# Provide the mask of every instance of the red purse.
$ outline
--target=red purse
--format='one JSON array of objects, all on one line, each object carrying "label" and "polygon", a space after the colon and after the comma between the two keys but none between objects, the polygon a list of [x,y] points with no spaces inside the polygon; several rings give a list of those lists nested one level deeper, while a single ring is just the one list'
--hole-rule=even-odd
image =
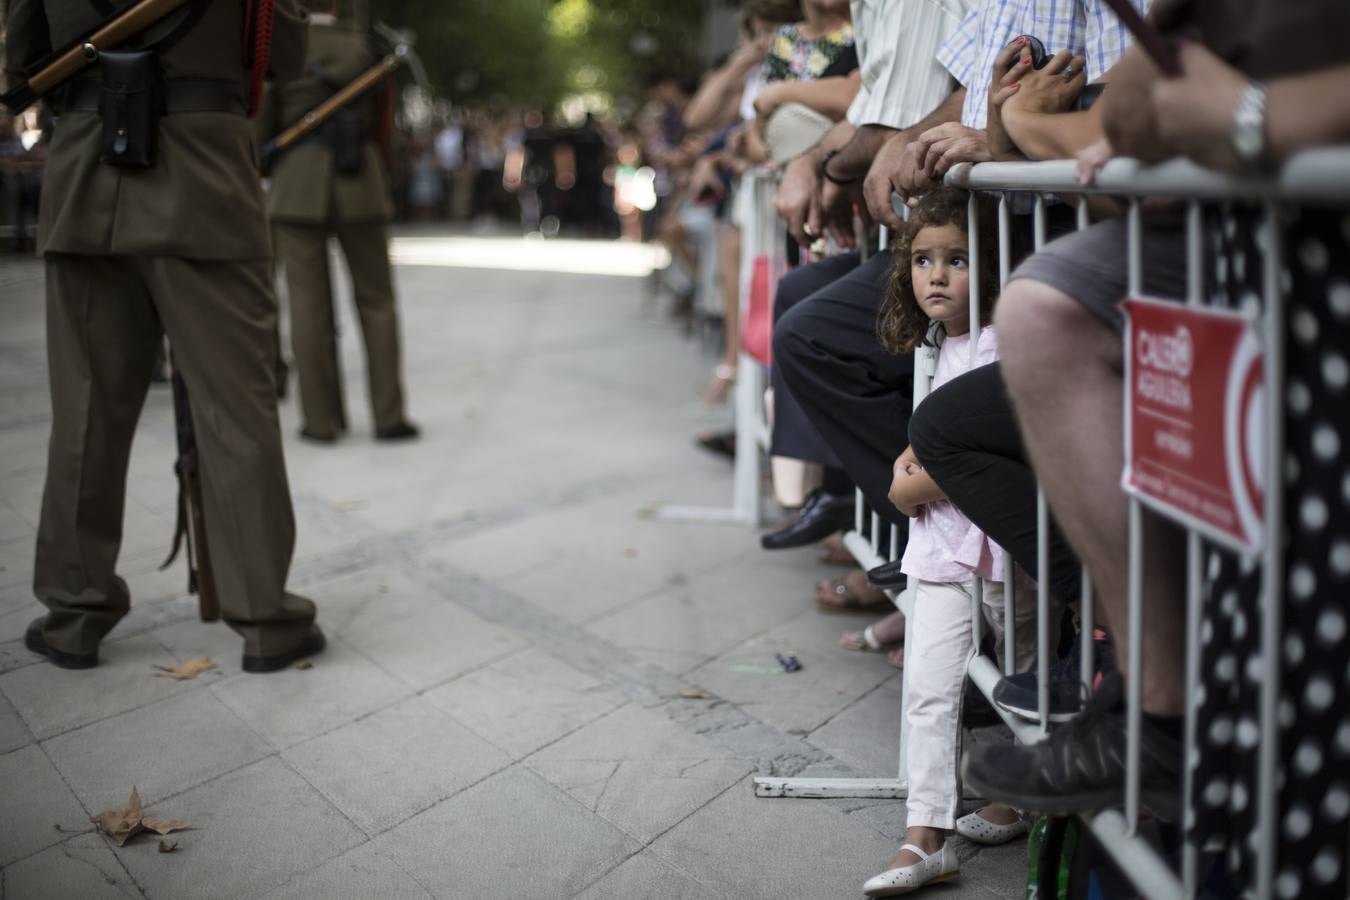
[{"label": "red purse", "polygon": [[773,274],[771,256],[759,255],[754,258],[750,281],[748,301],[742,319],[740,335],[742,350],[766,367],[771,364]]}]

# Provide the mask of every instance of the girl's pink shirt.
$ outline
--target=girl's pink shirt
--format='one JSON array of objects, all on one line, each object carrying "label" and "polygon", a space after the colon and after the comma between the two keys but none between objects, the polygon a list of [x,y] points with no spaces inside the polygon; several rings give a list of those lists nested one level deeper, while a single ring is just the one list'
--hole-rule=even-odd
[{"label": "girl's pink shirt", "polygon": [[[980,531],[948,500],[927,504],[910,523],[908,540],[902,560],[902,572],[926,581],[939,582],[966,582],[976,575],[989,580],[1001,580],[1004,576],[1004,552]],[[970,357],[971,334],[945,338],[940,348],[931,388],[935,389],[971,369],[998,360],[997,343],[993,327],[987,326],[980,330],[976,361],[972,367]]]}]

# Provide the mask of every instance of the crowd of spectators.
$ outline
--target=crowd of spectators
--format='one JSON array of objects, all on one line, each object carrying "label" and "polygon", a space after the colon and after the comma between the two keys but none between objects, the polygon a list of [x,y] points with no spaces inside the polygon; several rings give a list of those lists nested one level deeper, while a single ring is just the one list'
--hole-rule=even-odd
[{"label": "crowd of spectators", "polygon": [[[1031,814],[1088,813],[1120,803],[1126,775],[1127,499],[1119,484],[1124,464],[1121,303],[1128,291],[1124,206],[1108,198],[1046,197],[1047,245],[1034,254],[1030,198],[1011,194],[1010,275],[1000,297],[995,235],[980,240],[980,285],[972,285],[966,193],[942,184],[955,164],[1076,158],[1084,185],[1115,155],[1152,162],[1178,156],[1231,174],[1267,174],[1301,148],[1350,142],[1350,13],[1342,2],[1131,1],[1179,52],[1179,72],[1165,74],[1104,0],[978,0],[767,3],[745,2],[740,45],[686,100],[669,98],[656,164],[663,176],[657,233],[688,273],[716,267],[727,338],[707,399],[724,399],[740,358],[738,237],[749,215],[736,177],[754,169],[777,177],[776,211],[791,237],[790,268],[777,280],[772,347],[772,455],[800,465],[773,471],[790,518],[760,539],[768,551],[822,543],[822,563],[849,564],[838,533],[853,526],[856,488],[903,552],[893,563],[818,582],[813,601],[821,611],[873,614],[877,621],[841,636],[843,649],[880,652],[904,674],[903,711],[908,727],[906,830],[899,852],[863,889],[871,897],[906,893],[960,873],[953,837],[998,844],[1026,835]],[[1350,753],[1350,652],[1343,601],[1350,570],[1350,474],[1339,451],[1350,439],[1344,396],[1350,216],[1309,209],[1280,223],[1291,258],[1282,279],[1291,308],[1288,508],[1289,592],[1304,611],[1285,620],[1285,659],[1248,662],[1245,679],[1269,665],[1282,671],[1282,745],[1296,760],[1280,777],[1275,864],[1282,896],[1344,896],[1350,789],[1339,772]],[[1260,568],[1216,544],[1205,543],[1203,697],[1184,695],[1186,543],[1178,525],[1144,513],[1141,802],[1158,823],[1180,822],[1183,724],[1188,700],[1201,706],[1192,818],[1182,828],[1207,850],[1208,887],[1219,896],[1241,894],[1255,879],[1255,689],[1237,683],[1235,655],[1258,656]],[[1003,622],[1004,558],[1025,588],[1045,579],[1061,656],[1050,673],[1051,738],[1033,746],[999,743],[960,753],[967,661],[973,652],[973,614],[1017,633],[1017,656],[993,697],[1004,714],[1037,720],[1034,591],[1019,590],[1013,621]],[[1255,210],[1231,203],[1205,212],[1204,294],[1218,305],[1237,307],[1260,295],[1263,233]],[[1163,198],[1143,211],[1143,292],[1179,301],[1188,291],[1181,204]],[[1099,627],[1090,635],[1095,691],[1083,696],[1078,607],[1085,568],[1095,585]],[[1037,560],[1037,485],[1052,508],[1047,570]],[[914,407],[915,351],[936,356],[932,392]],[[884,591],[908,584],[914,592],[907,618]],[[965,811],[961,784],[991,802]],[[891,250],[876,253],[877,225],[890,230]],[[970,321],[970,293],[978,287],[983,317]],[[1076,231],[1081,202],[1093,225]],[[725,434],[704,442],[734,452]],[[996,219],[980,202],[980,229]]]},{"label": "crowd of spectators", "polygon": [[34,245],[38,206],[41,188],[41,172],[46,152],[46,145],[36,115],[28,115],[20,119],[0,110],[0,252],[31,250]]}]

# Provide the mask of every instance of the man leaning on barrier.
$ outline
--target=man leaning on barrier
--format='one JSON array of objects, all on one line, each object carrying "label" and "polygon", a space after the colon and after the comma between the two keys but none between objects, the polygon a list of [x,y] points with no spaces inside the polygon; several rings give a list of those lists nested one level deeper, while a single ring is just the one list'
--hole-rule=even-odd
[{"label": "man leaning on barrier", "polygon": [[[1299,148],[1350,141],[1350,8],[1338,0],[1238,2],[1234,0],[1197,0],[1189,5],[1162,3],[1153,15],[1173,33],[1200,34],[1202,41],[1181,44],[1182,76],[1165,79],[1143,53],[1131,50],[1103,101],[1108,140],[1083,154],[1085,179],[1114,153],[1152,161],[1182,154],[1203,165],[1234,173],[1265,173]],[[1056,241],[1013,273],[996,315],[1005,375],[1035,469],[1065,534],[1093,575],[1109,629],[1121,644],[1127,640],[1127,497],[1118,489],[1122,467],[1122,353],[1118,304],[1126,290],[1125,232],[1117,219]],[[967,756],[963,775],[972,791],[1041,812],[1082,812],[1116,804],[1126,775],[1125,719],[1118,687],[1107,684],[1075,719],[1037,746],[983,747]],[[1145,513],[1142,658],[1143,724],[1140,780],[1142,803],[1163,817],[1174,817],[1178,805],[1184,688],[1185,542],[1178,527]],[[1177,232],[1145,234],[1145,291],[1181,297],[1185,284]],[[1343,402],[1336,413],[1325,409],[1339,432],[1347,432]],[[1123,675],[1129,674],[1127,651],[1117,653]],[[1343,513],[1329,522],[1331,528],[1345,525]],[[1350,560],[1338,587],[1343,597]]]},{"label": "man leaning on barrier", "polygon": [[[128,586],[114,571],[120,547],[130,448],[162,334],[167,333],[190,392],[202,467],[205,510],[223,619],[244,638],[243,669],[270,672],[324,648],[312,601],[284,591],[294,540],[294,523],[276,410],[274,373],[276,302],[270,279],[271,250],[246,114],[243,5],[195,0],[134,40],[72,80],[53,99],[63,110],[50,147],[40,208],[39,252],[45,257],[52,426],[36,553],[34,590],[49,612],[28,626],[25,645],[63,668],[96,666],[100,642],[129,610]],[[85,38],[100,24],[99,4],[81,0],[9,0],[5,73],[12,84],[53,49]],[[144,119],[130,119],[131,133],[106,128],[99,102],[107,79],[159,83],[163,101]],[[276,0],[271,73],[298,75],[304,60],[304,23],[291,0]],[[144,152],[136,161],[118,157],[126,148]],[[103,108],[114,114],[124,107],[113,101]]]}]

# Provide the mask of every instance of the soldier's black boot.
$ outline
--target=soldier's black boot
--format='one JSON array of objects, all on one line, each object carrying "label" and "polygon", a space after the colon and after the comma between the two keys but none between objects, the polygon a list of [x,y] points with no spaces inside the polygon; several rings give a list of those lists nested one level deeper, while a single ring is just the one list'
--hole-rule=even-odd
[{"label": "soldier's black boot", "polygon": [[42,616],[32,621],[26,629],[24,640],[25,645],[30,651],[47,657],[52,664],[65,669],[88,669],[96,666],[98,662],[98,653],[71,653],[50,647],[46,642],[42,630],[46,617]]}]

